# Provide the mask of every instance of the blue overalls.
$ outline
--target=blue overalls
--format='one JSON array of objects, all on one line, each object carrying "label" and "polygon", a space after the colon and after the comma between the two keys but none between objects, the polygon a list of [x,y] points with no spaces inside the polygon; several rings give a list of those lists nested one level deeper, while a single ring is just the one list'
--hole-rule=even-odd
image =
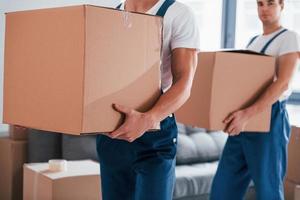
[{"label": "blue overalls", "polygon": [[[211,200],[242,200],[247,190],[250,181],[253,180],[256,192],[257,200],[284,200],[283,181],[286,172],[287,154],[287,147],[290,135],[290,126],[285,101],[282,102],[278,101],[272,105],[271,123],[270,132],[264,133],[242,132],[239,136],[229,137],[225,145],[221,159],[212,185]],[[272,38],[264,47],[261,52],[264,54],[266,50],[273,40],[287,30],[283,30]],[[257,38],[255,37],[250,42],[248,46]]]},{"label": "blue overalls", "polygon": [[[103,200],[171,200],[172,198],[175,179],[175,162],[177,134],[177,128],[174,115],[171,117],[167,117],[160,123],[161,129],[160,131],[152,132],[147,132],[132,143],[122,140],[112,139],[104,135],[97,135],[97,150],[100,163],[102,194]],[[163,17],[167,10],[175,1],[173,0],[166,0],[161,7],[156,15]]]}]

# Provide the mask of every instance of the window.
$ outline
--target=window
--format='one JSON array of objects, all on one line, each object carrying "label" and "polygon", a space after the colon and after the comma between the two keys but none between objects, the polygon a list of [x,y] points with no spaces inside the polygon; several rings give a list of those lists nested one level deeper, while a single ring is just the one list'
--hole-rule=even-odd
[{"label": "window", "polygon": [[222,0],[178,0],[193,8],[197,18],[200,32],[200,42],[201,50],[212,50],[219,49],[221,45],[221,34],[222,12]]},{"label": "window", "polygon": [[237,1],[237,7],[236,32],[235,47],[238,48],[245,48],[250,38],[260,33],[261,33],[261,24],[258,18],[257,12],[256,1],[250,0],[244,0],[242,1]]},{"label": "window", "polygon": [[[258,18],[257,10],[256,1],[250,0],[245,0],[241,1],[237,1],[237,9],[236,30],[236,39],[235,48],[245,48],[250,38],[262,32],[262,27],[261,23]],[[297,32],[300,34],[300,0],[285,0],[285,6],[284,10],[282,14],[282,23],[284,27],[288,28]],[[300,67],[298,67],[298,72],[294,80],[293,85],[294,90],[296,93],[300,93]],[[300,98],[299,100],[296,101],[300,101]]]},{"label": "window", "polygon": [[[286,0],[285,6],[283,14],[282,22],[284,26],[299,33],[300,35],[300,20],[299,22],[300,16],[300,1],[298,0]],[[300,93],[300,67],[298,67],[298,71],[294,80],[293,87],[295,90],[295,92]]]}]

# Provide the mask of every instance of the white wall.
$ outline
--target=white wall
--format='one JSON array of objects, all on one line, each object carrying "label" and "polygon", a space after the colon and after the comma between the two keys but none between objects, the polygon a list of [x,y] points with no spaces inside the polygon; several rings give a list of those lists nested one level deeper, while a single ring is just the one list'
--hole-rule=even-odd
[{"label": "white wall", "polygon": [[41,8],[57,7],[64,6],[72,5],[89,4],[102,6],[109,7],[116,7],[121,0],[63,0],[25,0],[0,0],[0,132],[8,130],[8,125],[2,124],[3,114],[3,70],[4,58],[4,54],[5,20],[5,12],[17,11],[22,10],[27,10]]}]

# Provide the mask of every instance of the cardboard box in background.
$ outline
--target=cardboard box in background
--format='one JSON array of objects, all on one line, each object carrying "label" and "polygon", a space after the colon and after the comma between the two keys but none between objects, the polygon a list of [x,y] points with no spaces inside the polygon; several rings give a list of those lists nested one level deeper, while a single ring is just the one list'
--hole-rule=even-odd
[{"label": "cardboard box in background", "polygon": [[67,161],[67,171],[59,172],[50,172],[49,169],[48,163],[40,163],[24,164],[24,188],[23,192],[24,200],[40,199],[45,200],[64,200],[68,199],[77,200],[101,200],[100,170],[99,163],[89,160],[85,160],[81,161]]},{"label": "cardboard box in background", "polygon": [[143,112],[151,108],[160,96],[160,59],[162,36],[162,17],[133,13],[93,6],[83,5],[18,12],[6,13],[5,55],[4,68],[4,96],[3,119],[4,123],[18,125],[36,129],[73,134],[78,135],[82,133],[109,132],[115,130],[121,123],[123,119],[120,113],[113,110],[112,103],[124,105]]},{"label": "cardboard box in background", "polygon": [[288,179],[300,185],[300,128],[298,127],[293,126],[288,147],[288,160],[287,179]]},{"label": "cardboard box in background", "polygon": [[15,125],[9,125],[9,137],[13,140],[27,140],[28,138],[28,129],[23,127],[13,126]]},{"label": "cardboard box in background", "polygon": [[22,200],[23,178],[23,165],[27,160],[27,141],[16,141],[11,139],[7,137],[2,137],[4,138],[0,138],[0,171],[1,175],[0,182],[0,200]]},{"label": "cardboard box in background", "polygon": [[300,200],[300,184],[295,183],[289,180],[286,180],[285,183],[285,200]]},{"label": "cardboard box in background", "polygon": [[[260,55],[247,51],[230,51],[221,52],[200,52],[198,56],[198,64],[192,88],[191,95],[187,102],[175,113],[177,120],[182,123],[211,130],[224,130],[225,125],[222,121],[232,112],[251,105],[266,88],[273,82],[275,71],[275,58],[268,56]],[[265,132],[270,130],[271,107],[251,119],[245,129],[245,131],[258,131]]]}]

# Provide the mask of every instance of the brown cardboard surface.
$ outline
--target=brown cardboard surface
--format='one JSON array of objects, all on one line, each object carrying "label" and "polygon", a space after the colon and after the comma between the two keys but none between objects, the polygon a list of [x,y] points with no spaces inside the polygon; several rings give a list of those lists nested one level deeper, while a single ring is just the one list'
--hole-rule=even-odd
[{"label": "brown cardboard surface", "polygon": [[299,184],[300,186],[300,169],[299,171],[300,163],[300,128],[294,126],[293,125],[288,148],[288,161],[287,178],[292,181]]},{"label": "brown cardboard surface", "polygon": [[39,199],[50,200],[54,199],[59,200],[63,200],[67,199],[78,200],[84,199],[91,200],[101,200],[100,181],[100,173],[99,164],[93,161],[87,160],[81,161],[68,161],[68,170],[63,172],[52,172],[48,170],[48,163],[36,163],[28,164],[24,165],[24,200]]},{"label": "brown cardboard surface", "polygon": [[18,127],[13,125],[9,125],[9,137],[13,140],[27,140],[28,138],[28,129],[26,128]]},{"label": "brown cardboard surface", "polygon": [[[176,113],[177,120],[182,123],[213,130],[224,130],[225,126],[222,121],[232,112],[251,105],[268,85],[272,83],[275,71],[275,60],[273,57],[236,52],[221,52],[201,52],[198,56],[198,65],[193,84],[191,95],[189,99]],[[252,118],[246,127],[244,131],[258,131],[265,132],[270,129],[271,107]]]},{"label": "brown cardboard surface", "polygon": [[4,77],[4,97],[3,122],[10,124],[14,124],[32,128],[56,132],[60,132],[78,135],[82,133],[101,132],[107,132],[115,130],[122,120],[122,116],[112,108],[112,103],[118,103],[142,111],[149,109],[156,101],[160,94],[160,59],[162,19],[159,17],[126,12],[94,6],[69,6],[71,7],[55,8],[9,13],[6,16],[5,64]]},{"label": "brown cardboard surface", "polygon": [[1,187],[0,188],[0,199],[7,200],[22,200],[22,190],[23,176],[22,169],[23,165],[27,160],[27,141],[15,141],[6,137],[4,138],[0,138],[0,170],[1,174],[0,183]]},{"label": "brown cardboard surface", "polygon": [[295,189],[295,200],[300,200],[300,185],[298,185]]},{"label": "brown cardboard surface", "polygon": [[289,180],[286,180],[285,183],[284,188],[285,186],[285,200],[300,200],[300,185]]}]

